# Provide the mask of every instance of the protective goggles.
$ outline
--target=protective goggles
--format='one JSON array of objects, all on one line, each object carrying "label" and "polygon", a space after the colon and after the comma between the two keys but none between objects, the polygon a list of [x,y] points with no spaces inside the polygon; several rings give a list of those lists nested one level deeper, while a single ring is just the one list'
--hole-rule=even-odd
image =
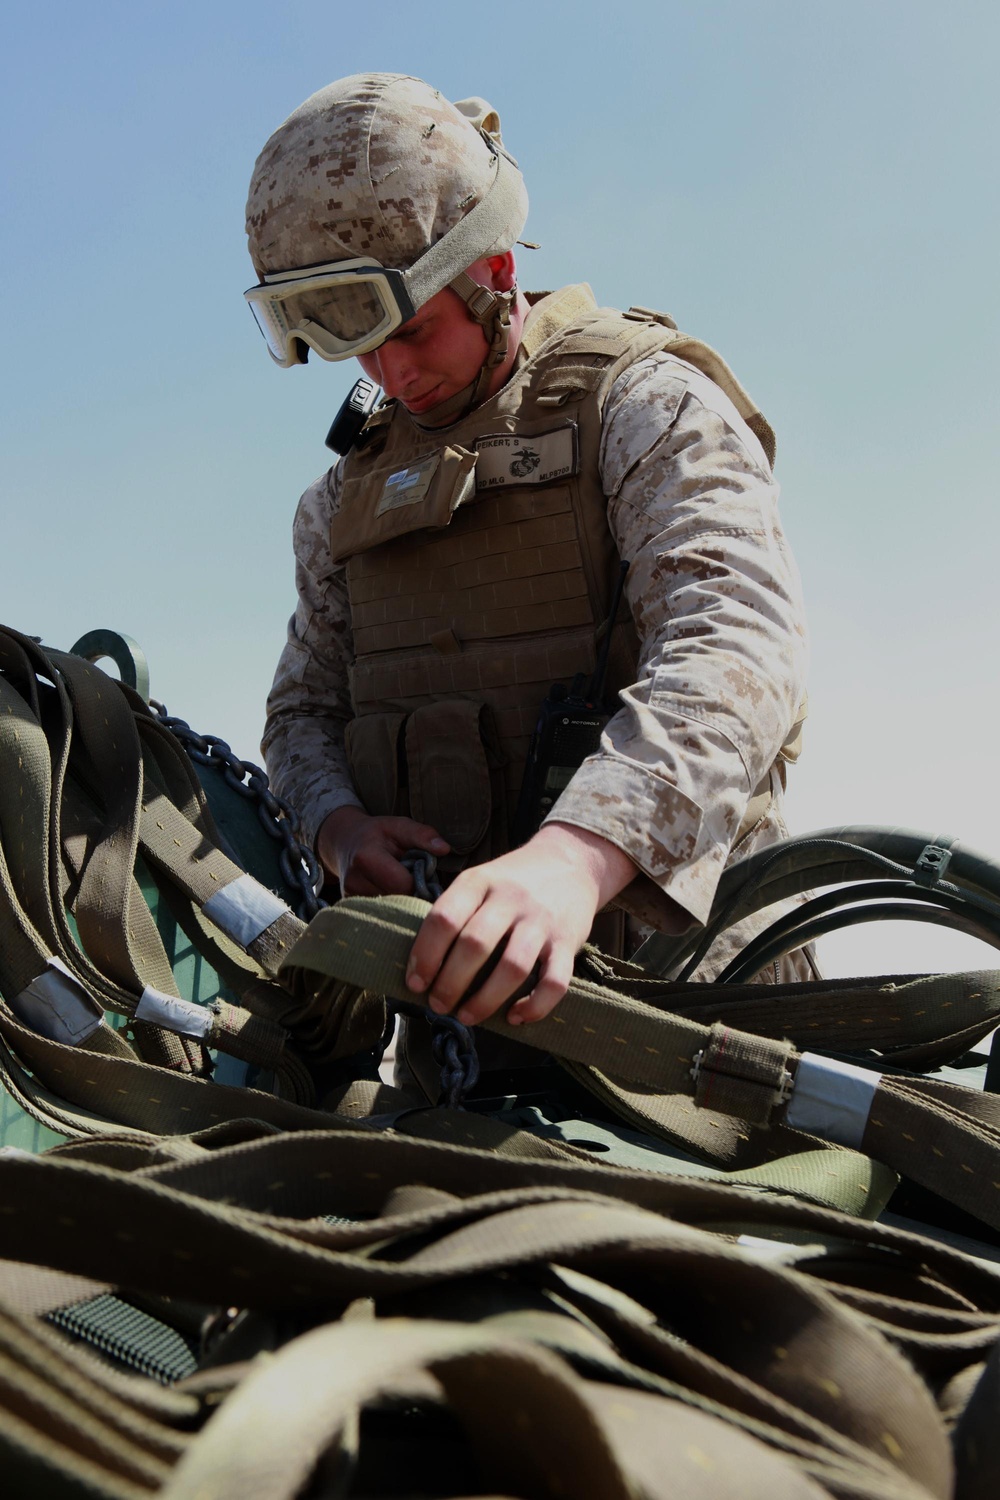
[{"label": "protective goggles", "polygon": [[300,362],[295,341],[304,341],[324,359],[335,361],[368,352],[379,345],[416,312],[403,272],[385,267],[370,259],[353,259],[267,276],[262,284],[248,289],[244,294],[274,361],[286,367]]}]

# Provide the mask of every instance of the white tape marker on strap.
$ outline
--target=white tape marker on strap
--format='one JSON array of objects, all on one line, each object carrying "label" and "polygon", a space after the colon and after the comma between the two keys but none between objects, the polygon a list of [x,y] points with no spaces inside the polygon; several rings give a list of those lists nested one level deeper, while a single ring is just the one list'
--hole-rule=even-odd
[{"label": "white tape marker on strap", "polygon": [[178,1034],[198,1040],[203,1040],[212,1023],[213,1013],[208,1009],[192,1002],[169,995],[147,986],[143,992],[134,1014],[136,1020],[152,1023]]},{"label": "white tape marker on strap", "polygon": [[861,1148],[874,1095],[882,1075],[871,1070],[806,1052],[801,1057],[796,1071],[794,1087],[786,1110],[785,1123],[794,1128],[853,1149]]},{"label": "white tape marker on strap", "polygon": [[203,914],[244,949],[281,916],[291,915],[290,908],[273,893],[246,873],[215,892],[202,907]]},{"label": "white tape marker on strap", "polygon": [[9,1002],[10,1008],[19,1021],[45,1038],[75,1047],[88,1038],[103,1023],[103,1009],[58,957],[53,956],[48,959],[48,967]]}]

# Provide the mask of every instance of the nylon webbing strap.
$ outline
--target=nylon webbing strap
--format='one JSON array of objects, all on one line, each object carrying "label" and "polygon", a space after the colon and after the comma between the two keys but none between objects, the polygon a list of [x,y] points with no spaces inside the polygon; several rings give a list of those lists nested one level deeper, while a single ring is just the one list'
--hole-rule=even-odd
[{"label": "nylon webbing strap", "polygon": [[[49,673],[60,676],[73,716],[68,778],[62,805],[54,804],[54,815],[70,822],[70,833],[58,840],[68,864],[75,865],[76,883],[73,907],[82,944],[103,975],[122,991],[114,1008],[133,1015],[136,995],[149,985],[175,997],[179,993],[156,926],[133,877],[142,786],[140,743],[130,707],[121,687],[92,665],[72,655],[48,651]],[[207,1062],[199,1046],[155,1025],[141,1022],[132,1028],[136,1046],[145,1060],[183,1072],[203,1073]],[[71,837],[74,817],[79,839]]]},{"label": "nylon webbing strap", "polygon": [[[0,1037],[5,1045],[0,1054],[0,1082],[28,1112],[56,1131],[72,1135],[134,1131],[149,1135],[182,1133],[252,1116],[286,1130],[307,1129],[334,1122],[329,1115],[257,1090],[224,1086],[118,1056],[86,1052],[49,1040],[17,1022],[4,1005],[0,1005]],[[361,1128],[344,1119],[344,1128]]]},{"label": "nylon webbing strap", "polygon": [[[36,891],[52,926],[62,903],[43,898],[35,874],[47,858],[58,858],[58,841],[50,838],[49,816],[59,818],[62,772],[51,781],[49,747],[40,726],[36,672],[55,683],[62,727],[53,758],[58,769],[69,754],[80,787],[74,793],[77,818],[85,818],[86,802],[94,809],[94,832],[87,840],[86,858],[80,861],[79,919],[84,946],[98,951],[103,974],[120,986],[140,992],[147,983],[166,993],[173,992],[173,976],[132,876],[138,847],[203,909],[214,897],[224,930],[236,936],[266,969],[271,969],[302,927],[291,911],[213,846],[210,820],[192,785],[193,773],[171,736],[150,721],[144,706],[132,704],[127,690],[81,659],[59,652],[46,653],[14,631],[0,631],[0,665],[14,667],[28,698],[0,677],[0,704],[13,725],[0,721],[11,740],[8,751],[14,764],[22,757],[21,740],[30,738],[37,815],[16,846],[24,849],[21,887]],[[63,919],[60,948],[73,946]],[[225,888],[235,883],[238,891],[225,898]],[[142,946],[134,947],[137,928]]]},{"label": "nylon webbing strap", "polygon": [[848,1046],[879,1051],[890,1062],[908,1067],[933,1067],[970,1049],[1000,1022],[1000,972],[993,970],[922,976],[907,975],[775,985],[739,985],[671,984],[630,970],[627,978],[609,967],[603,982],[641,999],[648,995],[651,1003],[681,1008],[687,1017],[707,1025],[720,1018],[736,1028],[765,1035],[792,1031],[800,1047],[840,1050]]},{"label": "nylon webbing strap", "polygon": [[159,937],[133,879],[142,788],[140,747],[133,717],[118,686],[99,669],[74,656],[51,651],[50,657],[66,688],[74,716],[70,766],[95,807],[94,830],[80,868],[75,913],[84,949],[99,954],[102,971],[128,991],[140,991],[147,982],[170,993],[176,993],[173,975]]},{"label": "nylon webbing strap", "polygon": [[[115,1278],[156,1293],[254,1307],[343,1307],[355,1297],[393,1298],[419,1291],[424,1317],[448,1308],[470,1322],[512,1310],[511,1279],[549,1267],[562,1306],[608,1337],[605,1355],[549,1315],[553,1346],[583,1355],[597,1377],[680,1399],[767,1443],[838,1494],[879,1497],[949,1496],[949,1455],[944,1429],[929,1392],[902,1355],[824,1287],[823,1243],[829,1244],[841,1283],[856,1252],[862,1289],[873,1245],[884,1248],[891,1293],[871,1303],[873,1325],[887,1320],[910,1357],[933,1362],[933,1339],[960,1365],[997,1339],[997,1278],[946,1247],[776,1198],[755,1200],[746,1190],[601,1168],[514,1163],[493,1156],[371,1135],[350,1143],[330,1136],[276,1137],[131,1174],[52,1157],[0,1159],[0,1200],[14,1255],[36,1236],[28,1254],[79,1273],[101,1256]],[[385,1325],[347,1322],[342,1343],[328,1330],[272,1360],[294,1417],[296,1460],[283,1464],[274,1440],[262,1474],[294,1495],[300,1442],[317,1458],[335,1438],[352,1371],[356,1402],[389,1393],[425,1331],[433,1370],[446,1350],[483,1350],[487,1329],[455,1328],[434,1345],[432,1324],[408,1325],[396,1340],[374,1336],[354,1358],[352,1339]],[[193,1472],[207,1478],[224,1448],[231,1455],[260,1446],[244,1424],[265,1430],[274,1389],[262,1370],[196,1455],[199,1440],[175,1476],[180,1495]],[[762,1232],[767,1224],[806,1247],[792,1268],[739,1251],[711,1229],[749,1213]],[[501,1437],[491,1401],[468,1363],[461,1377],[486,1423]],[[232,1389],[225,1369],[198,1376],[204,1388]],[[655,1458],[676,1494],[675,1472],[659,1450]],[[537,1317],[526,1321],[536,1343],[548,1338]],[[927,1319],[952,1333],[922,1339]],[[638,1370],[612,1351],[624,1348],[644,1367]],[[484,1288],[483,1277],[504,1277],[496,1293]],[[604,1183],[621,1196],[586,1190]],[[215,1201],[223,1183],[231,1201]],[[23,1222],[32,1203],[37,1223]]]},{"label": "nylon webbing strap", "polygon": [[[52,770],[46,738],[25,700],[0,675],[0,758],[7,769],[0,778],[0,897],[0,990],[9,995],[21,992],[44,970],[53,951],[66,958],[84,983],[99,978],[82,956],[76,964],[72,961],[78,951],[68,936],[57,878],[58,843],[53,850],[52,825],[56,803],[52,791]],[[0,633],[0,647],[11,644]],[[57,925],[56,912],[63,916],[63,927]]]},{"label": "nylon webbing strap", "polygon": [[[432,1373],[450,1406],[473,1432],[475,1448],[494,1485],[508,1493],[552,1493],[544,1478],[556,1475],[563,1494],[629,1500],[634,1494],[597,1416],[583,1397],[583,1383],[545,1349],[482,1329],[398,1319],[381,1324],[366,1321],[319,1328],[297,1340],[240,1386],[176,1469],[163,1500],[210,1494],[216,1500],[292,1500],[304,1490],[319,1453],[329,1448],[336,1457],[353,1428],[359,1405],[409,1393],[419,1372]],[[270,1420],[277,1407],[286,1412],[281,1444],[274,1444]],[[546,1412],[546,1422],[519,1419],[524,1411]],[[287,1392],[298,1393],[290,1409]]]},{"label": "nylon webbing strap", "polygon": [[[585,980],[574,980],[558,1010],[531,1027],[531,1045],[578,1062],[606,1067],[619,1074],[673,1091],[693,1092],[692,1072],[694,1053],[707,1042],[710,1029],[672,1016],[664,1017],[645,1005],[620,997]],[[424,1005],[405,985],[406,960],[429,904],[414,897],[368,898],[350,897],[317,914],[282,965],[281,974],[305,970],[332,975],[361,989],[376,989],[394,999]],[[510,1035],[502,1013],[482,1023],[485,1029]]]},{"label": "nylon webbing strap", "polygon": [[[233,914],[240,902],[225,898],[225,893],[230,884],[238,884],[244,896],[249,885],[258,885],[220,850],[207,843],[202,833],[159,791],[151,789],[143,806],[140,825],[140,844],[144,854],[204,910],[214,900],[218,904],[221,896],[228,923],[223,929],[233,936],[237,927]],[[268,973],[274,973],[291,945],[303,929],[303,925],[286,906],[261,886],[259,890],[258,910],[270,904],[271,920],[265,928],[257,927],[246,948]]]},{"label": "nylon webbing strap", "polygon": [[[795,1111],[794,1075],[801,1056],[788,1044],[775,1043],[719,1025],[708,1029],[583,980],[574,980],[556,1011],[525,1030],[531,1045],[651,1090],[690,1095],[722,1114],[779,1125],[789,1098]],[[1000,1229],[1000,1098],[946,1085],[884,1076],[876,1083],[866,1120],[855,1110],[853,1131],[863,1150]],[[349,898],[317,916],[286,962],[288,970],[313,969],[414,1002],[404,980],[407,956],[427,906],[414,898]],[[502,1012],[483,1023],[490,1030],[504,1030]]]},{"label": "nylon webbing strap", "polygon": [[[175,740],[128,690],[79,658],[51,652],[7,629],[0,634],[0,759],[17,771],[0,778],[0,994],[14,997],[22,1018],[51,1038],[123,1059],[135,1055],[122,1035],[96,1024],[105,1008],[133,1018],[136,1047],[146,1060],[182,1073],[204,1068],[201,1040],[263,1067],[277,1067],[285,1093],[311,1105],[315,1093],[307,1073],[284,1048],[284,1018],[300,1016],[314,1030],[317,1004],[262,982],[260,963],[269,969],[302,927],[283,904],[215,849],[215,830],[193,769]],[[172,904],[188,902],[185,927],[259,1016],[227,1004],[196,1014],[181,1001],[161,940],[132,873],[141,827],[145,827]],[[7,1088],[26,1111],[51,1128],[73,1132],[94,1127],[103,1109],[123,1125],[119,1084],[112,1099],[103,1096],[90,1064],[78,1058],[51,1059],[54,1071],[27,1072],[7,1046],[0,1042],[0,1071]],[[195,915],[202,906],[250,950],[245,957],[224,937]],[[64,901],[71,901],[84,947],[80,947],[66,920]],[[162,1115],[159,1129],[187,1129],[190,1119]],[[53,961],[67,966],[62,991],[54,977]],[[62,1085],[75,1074],[74,1098],[67,1099]],[[59,855],[64,855],[71,885],[65,891]],[[8,1023],[0,1032],[7,1045],[16,1035]],[[152,1103],[159,1093],[139,1086]],[[82,986],[73,1010],[74,982]],[[158,1128],[147,1112],[144,1128]],[[16,868],[7,870],[8,849]]]},{"label": "nylon webbing strap", "polygon": [[[132,744],[134,767],[130,776],[129,757],[114,738],[125,733],[122,721],[104,738],[93,729],[89,708],[82,713],[98,746],[111,745],[115,764],[103,768],[113,785],[124,781],[127,792],[112,792],[113,814],[95,837],[83,832],[80,850],[68,838],[65,852],[86,875],[77,892],[80,930],[89,952],[79,947],[67,926],[59,863],[64,791],[78,817],[84,810],[85,794],[65,777],[69,756],[72,704],[62,675],[33,642],[8,631],[0,631],[0,659],[10,679],[0,677],[0,756],[11,770],[1,778],[0,817],[7,822],[7,843],[15,860],[13,880],[0,880],[0,929],[6,928],[8,941],[2,945],[12,962],[31,963],[36,977],[44,971],[52,950],[93,997],[95,1010],[110,1008],[131,1016],[135,1000],[126,985],[141,989],[140,969],[148,969],[173,990],[173,976],[148,912],[134,884],[129,858],[133,840],[126,830],[136,806],[137,745]],[[195,1058],[176,1039],[151,1028],[140,1028],[137,1040],[154,1060],[187,1071]],[[70,668],[76,700],[102,691],[88,673],[102,680],[105,691],[115,686],[83,663],[83,687]],[[8,965],[0,965],[0,990],[9,995],[23,991]],[[42,692],[49,696],[47,719],[51,748],[40,723]],[[81,764],[82,749],[73,762],[86,781],[93,782],[93,769]],[[14,799],[18,814],[16,833],[3,809]],[[113,1044],[97,1037],[94,1044],[131,1052],[123,1038]],[[133,945],[137,933],[144,952],[137,959]],[[49,683],[40,690],[35,673],[44,673]],[[21,907],[22,895],[33,924]],[[112,702],[106,712],[115,717]]]},{"label": "nylon webbing strap", "polygon": [[67,1496],[73,1494],[125,1497],[153,1493],[161,1487],[189,1441],[184,1431],[198,1418],[198,1400],[134,1378],[126,1383],[115,1371],[105,1370],[90,1352],[80,1351],[40,1320],[8,1310],[0,1311],[0,1436],[5,1492],[11,1495]]}]

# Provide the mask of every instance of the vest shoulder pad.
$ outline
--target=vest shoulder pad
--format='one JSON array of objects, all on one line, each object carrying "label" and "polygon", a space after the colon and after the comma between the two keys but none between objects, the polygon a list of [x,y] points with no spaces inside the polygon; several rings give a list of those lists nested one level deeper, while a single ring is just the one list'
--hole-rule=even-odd
[{"label": "vest shoulder pad", "polygon": [[543,406],[560,406],[572,399],[593,395],[601,408],[613,383],[623,371],[639,360],[666,347],[677,338],[676,325],[665,315],[647,316],[644,310],[633,309],[627,314],[603,309],[584,326],[568,331],[553,353],[552,365],[539,382],[538,399]]}]

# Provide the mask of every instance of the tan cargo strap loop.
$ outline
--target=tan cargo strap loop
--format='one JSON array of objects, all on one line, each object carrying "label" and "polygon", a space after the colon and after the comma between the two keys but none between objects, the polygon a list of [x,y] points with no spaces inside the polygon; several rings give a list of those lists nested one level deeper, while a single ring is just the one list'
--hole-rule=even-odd
[{"label": "tan cargo strap loop", "polygon": [[[557,1009],[528,1028],[527,1042],[562,1060],[586,1066],[607,1077],[656,1094],[684,1094],[705,1108],[707,1096],[716,1112],[767,1126],[778,1126],[795,1096],[785,1077],[801,1063],[801,1054],[789,1044],[720,1027],[709,1027],[630,998],[583,978],[575,978]],[[860,1140],[865,1151],[1000,1229],[1000,1097],[919,1078],[884,1076],[877,1080]],[[314,970],[360,986],[367,985],[398,999],[421,1003],[404,985],[407,956],[428,906],[412,897],[357,898],[318,914],[282,966],[290,973]],[[504,1011],[481,1023],[487,1031],[505,1031]]]}]

